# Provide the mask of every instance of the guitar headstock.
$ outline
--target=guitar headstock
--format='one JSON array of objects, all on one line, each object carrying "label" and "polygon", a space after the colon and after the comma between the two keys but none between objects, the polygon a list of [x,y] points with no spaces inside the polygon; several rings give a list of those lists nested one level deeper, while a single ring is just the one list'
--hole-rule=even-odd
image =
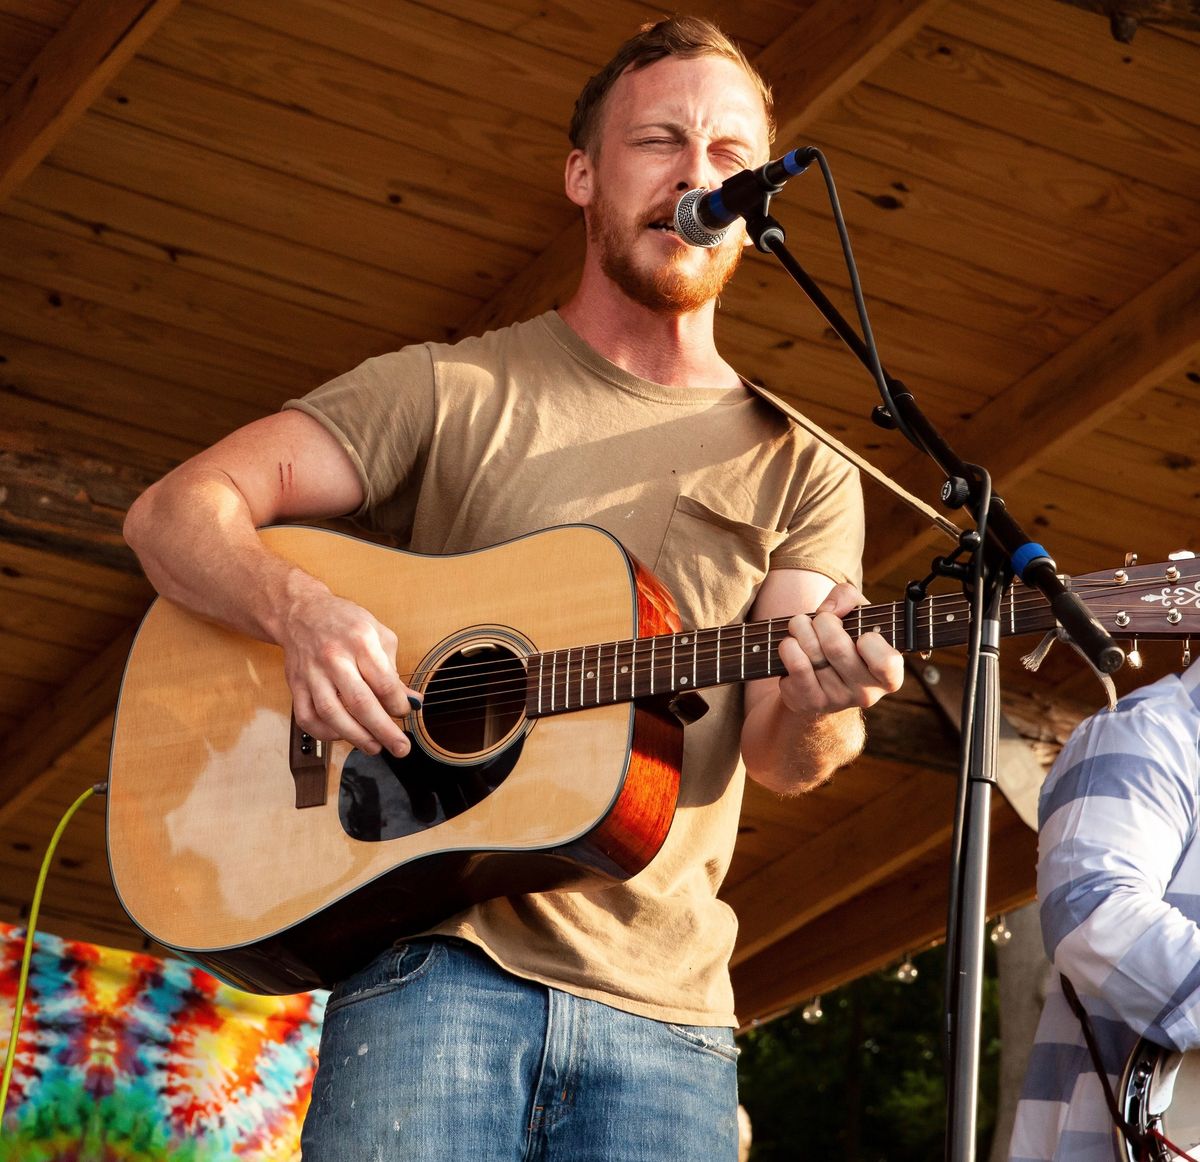
[{"label": "guitar headstock", "polygon": [[1128,564],[1118,569],[1072,577],[1070,585],[1105,629],[1116,638],[1183,639],[1200,635],[1200,560],[1190,553],[1176,553],[1166,562],[1146,565]]}]

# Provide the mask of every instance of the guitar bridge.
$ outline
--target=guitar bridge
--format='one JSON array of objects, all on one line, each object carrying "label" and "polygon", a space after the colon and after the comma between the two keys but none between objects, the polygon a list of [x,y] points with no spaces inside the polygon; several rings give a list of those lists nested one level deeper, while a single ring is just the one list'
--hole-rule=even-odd
[{"label": "guitar bridge", "polygon": [[326,743],[307,734],[297,724],[292,713],[289,752],[289,765],[295,784],[295,805],[297,809],[325,805],[327,798]]}]

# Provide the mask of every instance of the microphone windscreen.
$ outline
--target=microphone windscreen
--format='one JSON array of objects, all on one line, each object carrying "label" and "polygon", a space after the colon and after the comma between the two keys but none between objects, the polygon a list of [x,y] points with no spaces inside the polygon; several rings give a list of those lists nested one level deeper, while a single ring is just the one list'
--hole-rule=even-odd
[{"label": "microphone windscreen", "polygon": [[675,230],[685,241],[694,246],[708,248],[718,246],[727,235],[729,227],[717,230],[707,227],[700,221],[697,210],[698,203],[709,192],[702,188],[687,191],[680,199],[676,207],[674,218]]}]

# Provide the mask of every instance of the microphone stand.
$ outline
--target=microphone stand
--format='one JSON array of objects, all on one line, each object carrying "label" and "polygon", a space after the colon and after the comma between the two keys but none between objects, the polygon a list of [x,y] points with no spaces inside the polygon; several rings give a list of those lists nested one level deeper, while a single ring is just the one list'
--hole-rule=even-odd
[{"label": "microphone stand", "polygon": [[963,754],[951,849],[950,901],[947,924],[946,1014],[947,1024],[947,1128],[944,1153],[948,1162],[973,1162],[975,1154],[991,796],[995,780],[1000,705],[999,684],[1000,602],[1015,575],[1045,596],[1061,626],[1101,673],[1112,673],[1123,663],[1124,653],[1061,578],[1045,548],[1029,539],[993,491],[986,470],[963,461],[937,432],[905,385],[886,373],[872,347],[863,341],[786,248],[783,228],[769,213],[769,199],[779,190],[761,181],[761,206],[743,214],[751,240],[760,251],[774,255],[877,382],[886,404],[873,409],[872,420],[881,427],[898,430],[935,461],[946,475],[941,498],[948,508],[969,507],[977,527],[964,533],[954,555],[935,558],[930,576],[907,587],[904,651],[920,650],[915,638],[915,607],[937,575],[960,579],[973,606],[962,720]]}]

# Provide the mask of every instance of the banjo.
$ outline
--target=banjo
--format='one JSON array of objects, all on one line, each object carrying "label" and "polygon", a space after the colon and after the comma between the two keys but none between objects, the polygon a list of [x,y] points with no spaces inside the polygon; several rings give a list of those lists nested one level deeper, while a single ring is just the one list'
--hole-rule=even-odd
[{"label": "banjo", "polygon": [[1138,1134],[1141,1143],[1129,1140],[1124,1133],[1117,1132],[1117,1162],[1172,1162],[1177,1159],[1200,1162],[1200,1052],[1180,1053],[1168,1050],[1144,1038],[1136,1045],[1127,1062],[1120,1088],[1120,1111],[1125,1120]]}]

